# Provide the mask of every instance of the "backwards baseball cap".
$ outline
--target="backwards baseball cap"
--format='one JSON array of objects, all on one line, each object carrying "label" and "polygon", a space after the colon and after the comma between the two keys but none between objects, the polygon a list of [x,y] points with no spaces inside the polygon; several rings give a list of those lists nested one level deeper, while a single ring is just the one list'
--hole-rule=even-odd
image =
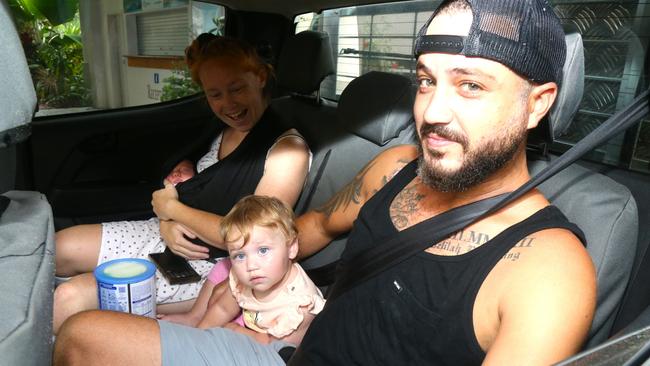
[{"label": "backwards baseball cap", "polygon": [[[470,57],[480,57],[501,63],[528,80],[536,83],[555,82],[560,86],[562,78],[562,70],[566,53],[565,35],[560,21],[547,0],[466,0],[472,9],[473,20],[467,36],[445,35],[427,35],[427,30],[432,20],[440,11],[436,10],[420,30],[416,39],[414,50],[415,58],[424,53],[441,53],[458,54]],[[450,1],[444,1],[440,8]]]}]

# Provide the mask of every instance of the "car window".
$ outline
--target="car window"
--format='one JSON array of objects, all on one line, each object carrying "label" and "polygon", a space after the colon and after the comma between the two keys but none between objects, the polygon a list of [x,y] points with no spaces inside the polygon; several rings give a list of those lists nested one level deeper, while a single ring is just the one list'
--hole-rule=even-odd
[{"label": "car window", "polygon": [[[647,51],[650,32],[650,5],[645,1],[566,1],[554,0],[553,5],[567,31],[575,31],[582,34],[585,52],[585,89],[579,110],[569,130],[550,149],[558,153],[565,151],[618,110],[625,106],[648,85],[648,62]],[[330,37],[337,74],[325,80],[321,86],[321,96],[337,100],[345,86],[357,76],[375,70],[413,76],[415,63],[412,57],[412,45],[417,32],[440,1],[419,0],[325,10],[319,13],[301,14],[295,18],[296,33],[307,29],[327,32]],[[631,129],[590,153],[587,159],[643,172],[650,172],[650,121],[647,117],[636,127]]]},{"label": "car window", "polygon": [[118,108],[157,103],[197,93],[199,89],[190,79],[183,58],[185,48],[199,33],[208,32],[222,34],[225,24],[225,8],[219,5],[187,0],[132,0],[93,2],[59,1],[56,6],[37,7],[47,2],[8,0],[27,57],[38,99],[38,110],[36,117],[101,109]]}]

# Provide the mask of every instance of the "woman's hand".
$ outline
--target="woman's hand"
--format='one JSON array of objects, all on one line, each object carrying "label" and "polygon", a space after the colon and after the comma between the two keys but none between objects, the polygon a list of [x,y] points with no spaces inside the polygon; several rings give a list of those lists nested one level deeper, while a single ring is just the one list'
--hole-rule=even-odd
[{"label": "woman's hand", "polygon": [[157,217],[161,220],[168,220],[172,219],[171,210],[173,203],[178,202],[178,193],[174,185],[165,180],[165,187],[153,192],[151,204],[152,204],[153,210]]},{"label": "woman's hand", "polygon": [[179,223],[172,221],[160,220],[160,234],[169,249],[175,254],[190,260],[197,259],[206,259],[210,256],[208,255],[209,249],[203,246],[194,244],[188,240],[188,238],[193,239],[197,237],[191,230]]}]

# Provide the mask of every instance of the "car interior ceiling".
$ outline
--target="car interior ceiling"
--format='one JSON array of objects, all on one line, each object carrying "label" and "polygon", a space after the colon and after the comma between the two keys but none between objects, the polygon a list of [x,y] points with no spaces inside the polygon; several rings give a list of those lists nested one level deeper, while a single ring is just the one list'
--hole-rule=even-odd
[{"label": "car interior ceiling", "polygon": [[[411,114],[413,90],[410,80],[398,75],[376,72],[359,77],[344,90],[338,103],[318,97],[317,91],[322,81],[334,72],[326,33],[310,32],[294,37],[292,21],[282,15],[231,10],[228,14],[227,34],[245,39],[258,47],[261,53],[274,67],[278,78],[271,107],[281,115],[289,127],[297,127],[308,141],[313,154],[313,162],[305,188],[296,206],[298,214],[321,205],[342,187],[377,153],[392,146],[414,142],[415,136]],[[627,332],[650,325],[650,293],[645,282],[650,274],[650,259],[646,252],[650,241],[650,179],[647,175],[591,162],[580,162],[571,166],[539,187],[545,195],[586,232],[589,243],[587,247],[598,269],[599,286],[598,311],[587,347],[596,346],[623,329]],[[21,187],[39,191],[39,177],[30,177],[25,167],[16,166],[16,149],[25,150],[20,144],[0,148],[0,166],[10,174],[0,174],[0,193]],[[106,117],[106,123],[119,120],[119,113],[158,113],[162,116],[177,108],[191,116],[194,106],[200,105],[199,98],[189,98],[183,101],[122,111]],[[340,237],[322,251],[303,262],[305,268],[318,268],[337,259],[344,248],[346,237]],[[531,173],[539,172],[558,156],[548,153],[542,156],[531,157]],[[209,113],[205,108],[196,113],[196,123],[188,127],[187,134],[200,129]],[[66,200],[65,192],[45,192],[53,205]],[[571,122],[572,114],[560,116],[562,127],[553,130],[556,134]],[[575,111],[580,95],[559,102],[576,105],[566,107]],[[112,125],[110,129],[121,130],[128,126]],[[310,77],[291,78],[302,72]],[[142,192],[150,192],[151,187],[143,187]],[[33,145],[40,142],[27,140]],[[54,211],[65,216],[66,212]],[[70,225],[66,220],[61,226]]]}]

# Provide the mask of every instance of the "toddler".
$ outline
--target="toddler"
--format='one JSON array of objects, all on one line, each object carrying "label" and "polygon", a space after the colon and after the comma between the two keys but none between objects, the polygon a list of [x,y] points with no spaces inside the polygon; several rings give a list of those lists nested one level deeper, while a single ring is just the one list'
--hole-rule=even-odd
[{"label": "toddler", "polygon": [[[229,258],[217,263],[208,277],[192,309],[188,313],[159,316],[164,320],[195,326],[200,328],[225,327],[250,336],[261,343],[267,344],[278,338],[293,344],[299,344],[308,326],[323,307],[325,301],[320,291],[309,278],[299,264],[293,262],[298,252],[298,244],[293,212],[277,198],[258,196],[248,196],[240,200],[224,218],[220,228],[229,252]],[[227,276],[229,281],[220,281]],[[232,320],[239,317],[238,321]]]}]

